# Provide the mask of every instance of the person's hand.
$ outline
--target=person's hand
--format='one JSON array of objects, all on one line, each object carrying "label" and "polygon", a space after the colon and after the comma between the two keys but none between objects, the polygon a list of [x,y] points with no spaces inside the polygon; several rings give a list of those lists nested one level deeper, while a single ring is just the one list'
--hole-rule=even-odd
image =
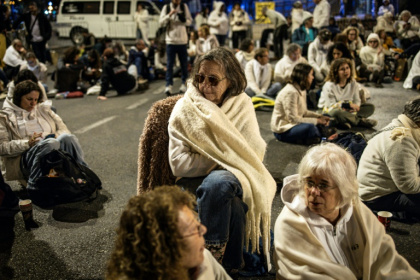
[{"label": "person's hand", "polygon": [[351,103],[350,105],[351,109],[350,112],[358,112],[360,110],[360,106],[356,105],[358,104]]},{"label": "person's hand", "polygon": [[24,54],[26,54],[26,51],[24,47],[22,47],[21,49],[20,47],[19,53]]},{"label": "person's hand", "polygon": [[42,133],[38,133],[34,132],[34,133],[31,137],[28,142],[29,146],[32,147],[40,141],[42,136]]},{"label": "person's hand", "polygon": [[97,99],[98,100],[104,101],[108,99],[107,98],[106,96],[98,96]]},{"label": "person's hand", "polygon": [[327,126],[329,125],[330,117],[326,116],[319,116],[317,119],[317,124],[319,124]]},{"label": "person's hand", "polygon": [[173,10],[171,10],[169,14],[169,16],[173,16],[172,15],[177,13],[177,10],[175,9]]}]

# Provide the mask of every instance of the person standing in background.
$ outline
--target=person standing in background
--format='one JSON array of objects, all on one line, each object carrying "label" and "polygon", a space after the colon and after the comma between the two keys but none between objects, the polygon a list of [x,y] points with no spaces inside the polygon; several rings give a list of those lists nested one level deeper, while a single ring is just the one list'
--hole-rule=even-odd
[{"label": "person standing in background", "polygon": [[209,23],[208,22],[209,12],[209,8],[207,7],[205,7],[201,12],[197,14],[194,20],[195,22],[195,29],[198,30],[201,25]]},{"label": "person standing in background", "polygon": [[273,41],[274,47],[275,56],[280,59],[283,55],[283,40],[288,38],[287,37],[287,31],[288,27],[286,18],[280,13],[275,11],[276,10],[269,10],[265,6],[262,11],[263,15],[269,18],[270,20],[274,25]]},{"label": "person standing in background", "polygon": [[229,21],[226,13],[225,12],[225,8],[226,8],[224,3],[219,1],[215,1],[214,4],[214,8],[212,12],[210,13],[208,21],[208,25],[210,26],[210,33],[215,35],[217,37],[220,46],[224,46],[225,42],[229,29]]},{"label": "person standing in background", "polygon": [[148,26],[149,14],[147,10],[148,9],[144,9],[142,4],[138,4],[134,17],[136,24],[136,39],[143,39],[144,42],[150,47],[150,43],[148,39],[148,33],[149,31]]},{"label": "person standing in background", "polygon": [[319,30],[324,27],[327,28],[329,24],[329,20],[331,11],[331,9],[330,5],[327,0],[313,0],[313,1],[316,5],[316,6],[313,13],[314,23],[313,21],[313,26]]},{"label": "person standing in background", "polygon": [[46,61],[46,45],[47,41],[51,38],[52,32],[51,24],[49,22],[46,16],[38,10],[38,5],[35,1],[31,1],[28,6],[29,12],[22,15],[13,23],[13,29],[16,29],[22,21],[25,23],[25,27],[27,32],[27,42],[30,44],[33,51],[40,62],[45,63]]},{"label": "person standing in background", "polygon": [[240,44],[247,36],[247,32],[250,22],[248,13],[243,10],[240,5],[240,2],[236,2],[234,5],[233,9],[229,16],[229,19],[232,30],[232,45],[233,49],[238,49],[238,48]]}]

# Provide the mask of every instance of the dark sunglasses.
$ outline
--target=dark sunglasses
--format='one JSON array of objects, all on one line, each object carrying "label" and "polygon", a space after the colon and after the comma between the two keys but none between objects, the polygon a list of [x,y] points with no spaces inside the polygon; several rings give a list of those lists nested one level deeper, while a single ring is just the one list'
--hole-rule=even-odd
[{"label": "dark sunglasses", "polygon": [[219,78],[212,76],[208,76],[200,74],[196,74],[194,78],[194,82],[200,84],[204,82],[206,77],[207,77],[208,81],[211,86],[216,87],[219,83],[221,81],[227,78],[225,77],[221,79],[217,79]]}]

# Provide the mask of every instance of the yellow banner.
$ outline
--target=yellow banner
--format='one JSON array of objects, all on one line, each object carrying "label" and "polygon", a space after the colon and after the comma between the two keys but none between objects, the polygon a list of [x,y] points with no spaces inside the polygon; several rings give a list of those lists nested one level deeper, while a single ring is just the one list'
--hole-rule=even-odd
[{"label": "yellow banner", "polygon": [[255,2],[255,14],[256,12],[255,19],[255,23],[258,24],[267,24],[271,23],[271,22],[268,17],[265,17],[262,12],[263,8],[266,7],[267,7],[267,9],[275,10],[275,2]]}]

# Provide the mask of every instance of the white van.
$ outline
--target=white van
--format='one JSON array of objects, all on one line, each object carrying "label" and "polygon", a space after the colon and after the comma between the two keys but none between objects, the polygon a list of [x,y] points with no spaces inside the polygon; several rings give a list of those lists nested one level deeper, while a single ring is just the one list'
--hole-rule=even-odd
[{"label": "white van", "polygon": [[144,8],[148,10],[150,18],[148,22],[149,26],[149,32],[148,37],[154,38],[159,25],[160,10],[153,2],[146,0],[93,0],[89,1],[83,0],[62,0],[60,4],[57,16],[56,29],[60,37],[70,37],[73,42],[77,44],[83,41],[82,31],[85,27],[97,38],[102,38],[106,36],[112,39],[120,38],[121,39],[132,39],[136,38],[136,25],[134,19],[134,15],[137,8],[138,4],[142,4]]}]

